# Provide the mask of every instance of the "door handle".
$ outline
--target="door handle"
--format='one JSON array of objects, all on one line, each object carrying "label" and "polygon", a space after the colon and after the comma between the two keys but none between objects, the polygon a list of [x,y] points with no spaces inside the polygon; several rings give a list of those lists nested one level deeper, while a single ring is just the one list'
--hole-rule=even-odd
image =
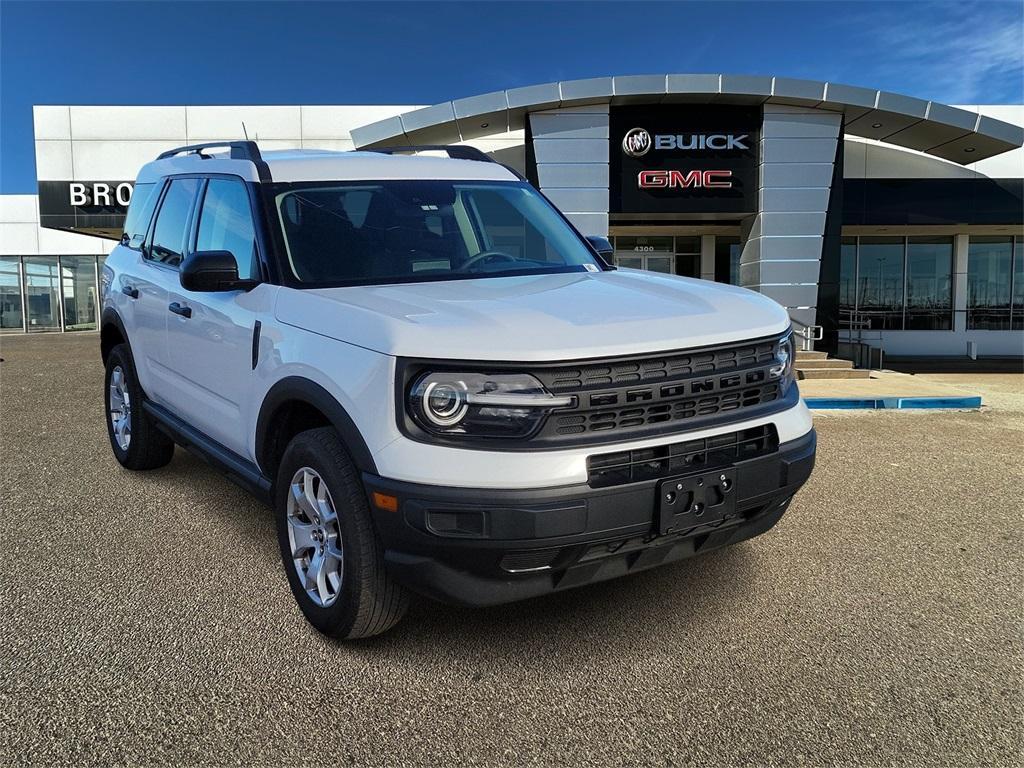
[{"label": "door handle", "polygon": [[169,311],[185,318],[191,318],[192,314],[192,308],[177,302],[172,302],[169,306]]},{"label": "door handle", "polygon": [[139,297],[139,293],[138,289],[133,286],[124,285],[121,290],[123,294],[128,296],[133,299],[137,299]]}]

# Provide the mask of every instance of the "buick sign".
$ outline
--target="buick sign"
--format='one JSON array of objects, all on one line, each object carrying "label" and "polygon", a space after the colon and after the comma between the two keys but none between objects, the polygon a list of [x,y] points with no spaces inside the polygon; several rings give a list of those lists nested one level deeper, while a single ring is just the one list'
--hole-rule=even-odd
[{"label": "buick sign", "polygon": [[749,146],[744,142],[750,138],[748,134],[737,135],[731,134],[691,134],[687,135],[655,135],[655,150],[748,150]]},{"label": "buick sign", "polygon": [[623,138],[622,147],[625,154],[636,158],[647,154],[652,147],[656,150],[712,150],[716,151],[749,150],[749,146],[745,143],[749,138],[749,134],[658,134],[652,138],[650,133],[645,129],[637,127],[628,131]]},{"label": "buick sign", "polygon": [[637,127],[630,130],[626,133],[623,139],[622,144],[623,151],[628,155],[632,157],[640,157],[646,154],[652,148],[652,141],[650,133],[645,129]]}]

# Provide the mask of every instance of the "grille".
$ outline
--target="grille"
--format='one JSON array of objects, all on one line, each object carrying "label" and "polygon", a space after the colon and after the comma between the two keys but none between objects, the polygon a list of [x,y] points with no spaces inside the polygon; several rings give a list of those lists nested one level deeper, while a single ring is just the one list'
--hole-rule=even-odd
[{"label": "grille", "polygon": [[713,437],[674,443],[652,448],[595,455],[588,457],[588,484],[595,488],[620,485],[704,470],[770,454],[778,450],[778,438],[774,425],[764,425]]},{"label": "grille", "polygon": [[655,383],[670,379],[729,372],[742,368],[772,363],[776,338],[739,345],[672,355],[617,361],[600,361],[580,366],[555,368],[537,373],[549,391],[558,394],[571,393],[590,389],[625,386],[633,384]]},{"label": "grille", "polygon": [[779,382],[770,378],[769,370],[774,362],[777,339],[772,338],[717,348],[665,355],[604,361],[539,370],[534,372],[548,390],[557,395],[576,395],[574,406],[551,414],[537,436],[542,440],[565,441],[595,437],[609,440],[669,431],[695,421],[714,423],[716,417],[728,418],[730,413],[771,403],[781,398]]},{"label": "grille", "polygon": [[731,411],[772,402],[779,397],[778,384],[774,383],[768,385],[696,399],[690,399],[661,403],[645,407],[597,411],[581,414],[559,415],[554,418],[554,433],[565,436],[610,430],[622,430],[727,413]]}]

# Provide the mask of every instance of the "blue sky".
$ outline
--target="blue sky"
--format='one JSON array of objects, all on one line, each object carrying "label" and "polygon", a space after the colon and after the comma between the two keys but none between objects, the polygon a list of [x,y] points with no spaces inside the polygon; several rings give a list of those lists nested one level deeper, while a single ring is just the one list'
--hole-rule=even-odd
[{"label": "blue sky", "polygon": [[1024,98],[1024,4],[1018,0],[981,2],[608,2],[315,3],[241,2],[22,2],[3,0],[0,4],[0,193],[35,192],[32,104],[258,104],[429,103],[538,82],[615,74],[718,71],[803,77],[881,88],[948,103],[1020,103]]}]

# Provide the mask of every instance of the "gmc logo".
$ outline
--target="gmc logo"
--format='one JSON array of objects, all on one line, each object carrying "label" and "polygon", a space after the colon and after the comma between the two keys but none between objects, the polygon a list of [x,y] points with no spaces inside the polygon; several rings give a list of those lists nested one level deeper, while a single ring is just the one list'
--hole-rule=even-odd
[{"label": "gmc logo", "polygon": [[[681,382],[663,386],[659,388],[631,389],[624,393],[624,402],[628,404],[653,401],[656,392],[659,399],[664,399],[698,395],[763,383],[769,380],[769,374],[764,368],[745,372]],[[619,405],[619,393],[605,393],[590,395],[590,407],[603,407]]]},{"label": "gmc logo", "polygon": [[638,173],[638,187],[642,189],[669,188],[720,188],[727,189],[733,187],[732,170],[693,170],[686,172],[675,170],[645,170]]}]

